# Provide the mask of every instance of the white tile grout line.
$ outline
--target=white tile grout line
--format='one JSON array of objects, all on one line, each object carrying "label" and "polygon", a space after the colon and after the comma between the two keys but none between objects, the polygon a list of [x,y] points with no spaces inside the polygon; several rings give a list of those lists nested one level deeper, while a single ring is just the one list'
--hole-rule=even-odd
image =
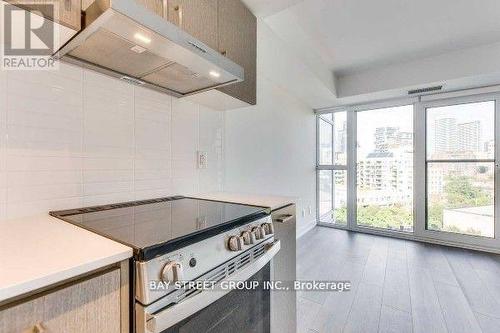
[{"label": "white tile grout line", "polygon": [[198,150],[199,152],[201,148],[200,135],[200,105],[196,103],[196,123],[197,147],[195,153],[196,158],[195,167],[197,170],[197,178],[198,178],[195,192],[199,193],[201,190],[200,186],[201,184],[201,177],[202,169],[198,168]]},{"label": "white tile grout line", "polygon": [[84,204],[85,190],[85,181],[84,168],[85,160],[84,156],[85,138],[85,105],[86,107],[85,98],[85,70],[82,68],[80,68],[81,74],[81,96],[82,100],[81,109],[81,128],[80,151],[80,167],[81,179],[80,177],[81,185],[81,206],[85,205]]},{"label": "white tile grout line", "polygon": [[136,180],[136,160],[137,156],[136,133],[136,125],[137,127],[136,118],[136,95],[138,87],[132,86],[132,108],[133,106],[132,113],[133,113],[132,118],[133,123],[132,132],[133,155],[132,162],[132,178],[133,194],[134,200],[137,200],[137,196],[136,189],[137,188],[135,178]]},{"label": "white tile grout line", "polygon": [[170,102],[169,119],[169,151],[169,184],[170,182],[169,187],[168,193],[173,196],[173,147],[172,143],[173,137],[173,97],[169,97]]},{"label": "white tile grout line", "polygon": [[226,142],[225,137],[226,131],[226,119],[225,114],[223,111],[221,118],[222,118],[220,124],[221,122],[222,127],[221,128],[221,152],[220,150],[221,157],[220,155],[221,162],[220,160],[221,165],[219,171],[217,172],[222,172],[221,178],[219,180],[219,184],[218,188],[220,191],[224,191],[226,180],[226,165],[225,146]]},{"label": "white tile grout line", "polygon": [[[5,82],[5,93],[4,91],[5,97],[5,120],[4,129],[5,133],[2,135],[4,136],[2,145],[3,153],[5,161],[1,163],[5,163],[4,166],[5,177],[8,178],[8,158],[7,160],[8,152],[8,145],[9,141],[8,134],[8,129],[9,111],[8,113],[9,107],[9,96],[8,91],[10,75],[7,71],[4,78]],[[8,210],[9,195],[8,186],[9,185],[5,184],[5,197],[4,210],[4,214],[3,218],[8,219]]]}]

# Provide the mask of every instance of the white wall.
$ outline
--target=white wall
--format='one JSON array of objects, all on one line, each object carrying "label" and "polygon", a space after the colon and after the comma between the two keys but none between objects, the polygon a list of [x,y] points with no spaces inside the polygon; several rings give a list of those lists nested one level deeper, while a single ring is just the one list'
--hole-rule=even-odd
[{"label": "white wall", "polygon": [[[177,99],[72,66],[62,64],[58,72],[24,71],[0,72],[0,219],[9,219],[43,213],[53,210],[178,194],[221,190],[223,179],[223,140],[224,114],[184,100]],[[196,150],[206,150],[209,155],[208,170],[196,169]]]},{"label": "white wall", "polygon": [[306,61],[297,51],[297,47],[291,47],[287,44],[278,36],[274,32],[264,21],[258,19],[257,46],[258,76],[271,78],[274,83],[286,90],[312,108],[318,108],[330,106],[335,102],[336,98],[335,94],[334,79],[332,73],[328,71],[322,75],[318,74],[320,70],[309,65],[310,62]]},{"label": "white wall", "polygon": [[[268,48],[276,37],[259,21],[258,30],[258,56],[257,105],[225,112],[225,190],[232,192],[294,196],[299,198],[298,207],[298,235],[315,223],[315,118],[313,110],[282,86],[281,70],[271,71],[270,63],[290,63],[289,54],[280,48],[275,48],[272,60],[268,52],[261,52],[262,47]],[[305,216],[300,215],[303,208],[306,212]],[[309,215],[309,206],[312,211]]]}]

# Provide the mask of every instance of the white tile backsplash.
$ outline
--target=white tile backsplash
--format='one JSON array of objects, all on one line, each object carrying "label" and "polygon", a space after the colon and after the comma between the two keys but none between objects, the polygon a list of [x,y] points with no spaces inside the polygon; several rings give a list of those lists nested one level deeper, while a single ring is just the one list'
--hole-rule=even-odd
[{"label": "white tile backsplash", "polygon": [[7,76],[6,72],[0,70],[0,220],[6,219],[7,205],[7,188],[6,157],[6,151],[7,107]]},{"label": "white tile backsplash", "polygon": [[[83,169],[84,197],[84,206],[90,205],[103,204],[107,202],[130,201],[134,199],[134,180],[133,176],[134,164],[134,87],[124,83],[94,72],[84,71],[83,98],[84,121],[83,126],[84,136],[83,151],[84,165]],[[109,177],[109,172],[118,171],[122,177],[119,181],[114,176]]]},{"label": "white tile backsplash", "polygon": [[199,148],[199,120],[200,106],[190,101],[175,98],[172,102],[172,169],[173,177],[172,188],[175,192],[191,194],[201,191],[199,187],[199,171],[196,164],[197,160],[197,152]]},{"label": "white tile backsplash", "polygon": [[137,88],[135,91],[135,146],[134,175],[134,193],[137,200],[168,195],[172,193],[171,151],[172,119],[172,98],[166,95],[155,92],[147,89]]},{"label": "white tile backsplash", "polygon": [[223,150],[224,122],[223,113],[211,110],[203,106],[200,106],[199,125],[199,150],[207,152],[209,157],[208,159],[207,168],[200,170],[200,188],[204,189],[211,192],[222,191],[224,165],[223,164]]},{"label": "white tile backsplash", "polygon": [[[223,137],[224,115],[188,101],[175,98],[69,65],[60,64],[60,70],[49,72],[34,71],[14,72],[0,72],[0,219],[16,218],[61,209],[205,191],[209,192],[222,189],[223,173]],[[208,151],[208,169],[198,170],[196,164],[196,154],[198,150]]]}]

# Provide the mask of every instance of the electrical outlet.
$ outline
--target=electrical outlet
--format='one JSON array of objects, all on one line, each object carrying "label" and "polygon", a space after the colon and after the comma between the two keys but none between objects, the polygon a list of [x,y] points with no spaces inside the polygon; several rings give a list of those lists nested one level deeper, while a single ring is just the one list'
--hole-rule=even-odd
[{"label": "electrical outlet", "polygon": [[207,168],[208,160],[208,156],[207,152],[203,151],[198,151],[197,154],[197,165],[198,169],[205,169]]}]

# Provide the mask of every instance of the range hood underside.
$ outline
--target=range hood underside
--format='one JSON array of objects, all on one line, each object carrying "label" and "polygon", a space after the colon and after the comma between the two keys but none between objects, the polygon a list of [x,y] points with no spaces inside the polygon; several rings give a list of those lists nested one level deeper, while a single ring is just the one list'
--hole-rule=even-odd
[{"label": "range hood underside", "polygon": [[[162,92],[179,97],[190,95],[241,81],[243,77],[243,69],[215,51],[210,49],[162,18],[127,0],[122,0],[117,9],[109,8],[102,13],[54,55],[55,57],[67,62],[75,64],[115,77]],[[127,4],[132,8],[119,8]],[[127,11],[127,15],[122,14],[118,10]]]}]

